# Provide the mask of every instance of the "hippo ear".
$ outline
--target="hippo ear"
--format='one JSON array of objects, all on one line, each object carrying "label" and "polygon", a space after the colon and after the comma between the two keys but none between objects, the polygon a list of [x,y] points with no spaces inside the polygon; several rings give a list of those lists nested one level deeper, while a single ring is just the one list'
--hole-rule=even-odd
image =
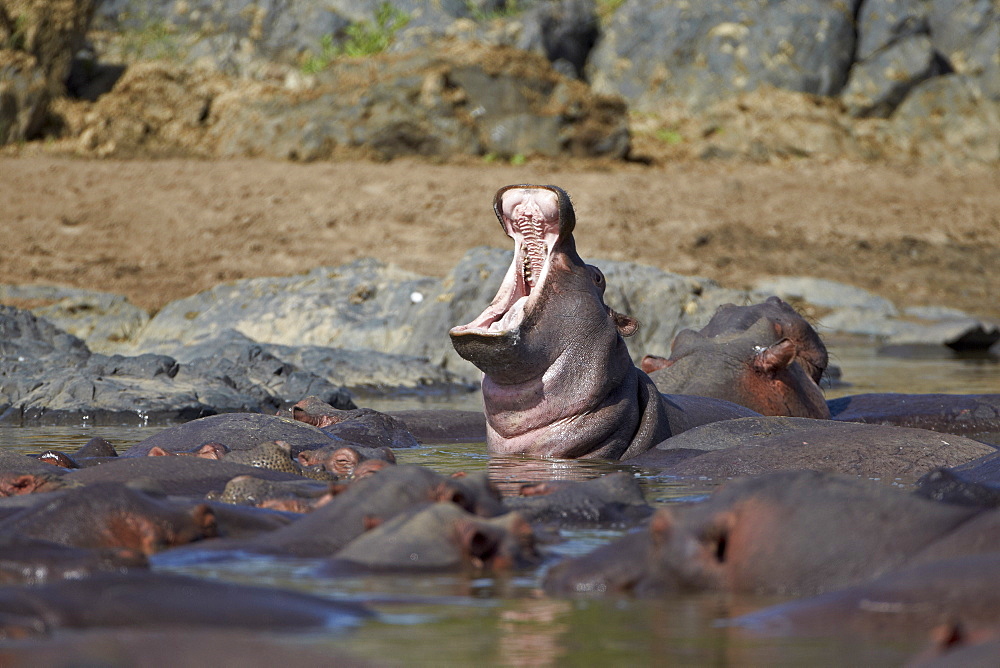
[{"label": "hippo ear", "polygon": [[648,374],[653,372],[670,366],[674,364],[674,361],[657,355],[645,355],[640,362],[640,369],[644,372]]},{"label": "hippo ear", "polygon": [[796,353],[796,345],[786,337],[765,348],[759,346],[750,364],[757,370],[763,373],[773,374],[787,367],[794,361]]},{"label": "hippo ear", "polygon": [[203,503],[195,506],[191,509],[190,513],[196,524],[202,531],[202,536],[206,538],[214,537],[218,536],[218,528],[217,519],[215,513],[209,505]]},{"label": "hippo ear", "polygon": [[44,483],[44,479],[31,474],[23,474],[10,477],[5,477],[0,480],[0,497],[5,497],[29,494],[33,492]]},{"label": "hippo ear", "polygon": [[632,336],[638,331],[640,324],[638,320],[628,315],[618,313],[609,307],[608,310],[610,316],[615,323],[616,328],[621,336],[626,337]]},{"label": "hippo ear", "polygon": [[657,511],[652,517],[649,524],[649,529],[654,545],[663,545],[668,541],[673,531],[676,524],[676,520],[674,514],[668,509],[665,508]]},{"label": "hippo ear", "polygon": [[147,456],[153,457],[168,456],[174,456],[175,453],[166,450],[159,446],[154,446],[148,451]]}]

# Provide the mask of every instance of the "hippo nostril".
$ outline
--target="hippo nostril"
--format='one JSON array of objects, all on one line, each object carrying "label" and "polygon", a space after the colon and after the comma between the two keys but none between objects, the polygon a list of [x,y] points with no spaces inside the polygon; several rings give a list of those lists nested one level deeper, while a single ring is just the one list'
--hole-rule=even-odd
[{"label": "hippo nostril", "polygon": [[719,536],[716,542],[715,549],[715,558],[718,563],[725,563],[727,555],[726,553],[727,549],[727,536],[724,534]]},{"label": "hippo nostril", "polygon": [[481,531],[475,531],[470,537],[468,546],[468,550],[470,555],[484,564],[488,564],[495,555],[497,551],[497,543],[492,537]]}]

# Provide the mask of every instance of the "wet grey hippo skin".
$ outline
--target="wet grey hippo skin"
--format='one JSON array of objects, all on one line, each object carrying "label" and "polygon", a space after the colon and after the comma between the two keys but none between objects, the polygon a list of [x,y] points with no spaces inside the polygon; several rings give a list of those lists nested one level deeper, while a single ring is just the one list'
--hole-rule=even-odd
[{"label": "wet grey hippo skin", "polygon": [[778,593],[813,593],[857,584],[894,570],[967,555],[993,553],[1000,530],[999,511],[936,503],[888,486],[855,477],[804,471],[792,471],[737,479],[719,488],[706,502],[656,512],[646,531],[631,533],[584,556],[559,563],[547,573],[544,586],[550,593],[619,592],[653,595],[683,591],[716,591]]},{"label": "wet grey hippo skin", "polygon": [[734,402],[766,415],[818,418],[830,418],[830,410],[817,383],[827,365],[827,351],[816,332],[792,307],[775,296],[762,303],[746,306],[722,305],[702,331],[683,329],[673,340],[669,359],[645,356],[639,366],[650,375],[660,392],[714,397]]},{"label": "wet grey hippo skin", "polygon": [[515,185],[501,188],[494,198],[494,210],[506,234],[514,240],[514,259],[492,303],[473,321],[449,330],[456,351],[484,372],[483,389],[488,451],[495,454],[514,453],[570,458],[587,457],[622,459],[643,452],[671,435],[705,422],[757,414],[752,411],[721,400],[684,396],[662,397],[647,375],[634,366],[622,337],[635,332],[638,322],[615,312],[604,303],[604,275],[595,267],[585,264],[576,251],[574,236],[575,214],[567,193],[556,186]]}]

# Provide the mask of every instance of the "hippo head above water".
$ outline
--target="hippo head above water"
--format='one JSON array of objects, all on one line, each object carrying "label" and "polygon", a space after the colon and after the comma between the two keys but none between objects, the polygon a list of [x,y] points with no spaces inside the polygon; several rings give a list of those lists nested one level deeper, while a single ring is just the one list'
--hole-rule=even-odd
[{"label": "hippo head above water", "polygon": [[514,258],[492,303],[470,323],[449,330],[456,351],[484,372],[483,391],[488,450],[494,454],[524,454],[555,457],[595,457],[624,459],[646,451],[672,434],[705,422],[755,413],[718,400],[695,397],[661,397],[647,375],[635,367],[622,337],[635,332],[639,324],[632,318],[616,313],[604,303],[605,279],[600,270],[583,262],[576,250],[573,234],[576,218],[568,194],[556,186],[514,185],[501,188],[494,198],[494,210],[506,234],[514,240]]},{"label": "hippo head above water", "polygon": [[638,325],[633,319],[615,313],[603,303],[604,275],[595,267],[585,264],[577,253],[572,232],[575,226],[575,215],[567,192],[555,186],[514,185],[499,189],[494,199],[494,210],[506,234],[514,240],[514,258],[493,301],[482,314],[468,324],[454,327],[450,332],[456,351],[482,369],[492,381],[507,384],[528,380],[536,376],[540,367],[549,368],[564,352],[557,342],[590,333],[610,339],[633,333]]}]

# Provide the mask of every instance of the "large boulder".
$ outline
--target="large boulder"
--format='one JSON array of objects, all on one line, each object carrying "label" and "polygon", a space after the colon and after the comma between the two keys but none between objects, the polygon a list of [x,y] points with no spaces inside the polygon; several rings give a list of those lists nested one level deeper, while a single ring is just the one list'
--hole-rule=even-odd
[{"label": "large boulder", "polygon": [[0,284],[0,303],[26,308],[66,332],[83,340],[91,351],[105,353],[118,352],[122,342],[132,339],[149,319],[149,315],[122,295],[68,287],[41,285],[10,285]]},{"label": "large boulder", "polygon": [[[170,303],[160,310],[133,343],[135,352],[164,351],[186,358],[181,348],[227,336],[230,329],[256,342],[297,348],[302,362],[313,358],[306,347],[367,349],[389,354],[424,358],[463,379],[478,379],[479,372],[454,352],[447,332],[452,326],[471,321],[491,302],[512,259],[512,252],[482,247],[471,250],[443,280],[417,275],[369,258],[336,268],[324,267],[299,276],[249,279],[221,285],[202,293]],[[608,277],[607,302],[615,309],[638,318],[643,326],[629,342],[636,360],[646,353],[667,354],[674,334],[682,328],[703,326],[721,303],[743,301],[746,292],[721,288],[709,279],[685,277],[650,267],[623,262],[595,260]],[[281,348],[270,348],[281,359],[293,359]],[[455,382],[455,376],[444,375],[449,384]]]},{"label": "large boulder", "polygon": [[724,0],[707,0],[699,2],[627,0],[614,14],[591,57],[586,71],[597,92],[618,94],[629,100],[637,110],[654,111],[665,102],[680,99],[695,109],[767,83],[785,89],[823,95],[837,95],[845,84],[855,47],[854,2],[833,3],[822,0],[751,0],[735,3]]},{"label": "large boulder", "polygon": [[992,100],[982,94],[977,80],[960,74],[930,78],[914,88],[895,111],[888,128],[888,135],[903,153],[926,162],[946,164],[961,164],[967,162],[1000,163],[1000,102]]},{"label": "large boulder", "polygon": [[965,76],[968,85],[981,96],[996,102],[1000,101],[1000,30],[1000,7],[997,3],[986,0],[934,0],[928,3],[928,22],[934,47],[943,54],[955,72]]},{"label": "large boulder", "polygon": [[875,53],[868,59],[853,66],[850,77],[842,96],[850,114],[857,116],[868,116],[887,117],[916,85],[929,78],[941,73],[943,67],[928,36],[916,35],[897,42]]},{"label": "large boulder", "polygon": [[298,369],[258,350],[232,361],[225,358],[200,359],[184,365],[169,356],[150,354],[130,356],[93,354],[81,340],[24,310],[0,305],[0,422],[11,424],[141,424],[191,419],[223,412],[252,412],[273,410],[312,394],[341,408],[353,408],[349,393],[322,378]]},{"label": "large boulder", "polygon": [[578,77],[599,32],[595,0],[452,0],[437,3],[418,0],[331,0],[319,4],[310,0],[243,0],[221,3],[210,0],[192,0],[182,3],[156,3],[145,0],[106,0],[98,11],[96,24],[103,32],[100,48],[103,58],[125,62],[166,57],[178,62],[203,64],[232,75],[257,77],[278,71],[290,73],[299,68],[308,72],[326,67],[335,56],[385,50],[398,52],[429,47],[446,37],[495,46],[511,46],[545,56],[563,73]]}]

